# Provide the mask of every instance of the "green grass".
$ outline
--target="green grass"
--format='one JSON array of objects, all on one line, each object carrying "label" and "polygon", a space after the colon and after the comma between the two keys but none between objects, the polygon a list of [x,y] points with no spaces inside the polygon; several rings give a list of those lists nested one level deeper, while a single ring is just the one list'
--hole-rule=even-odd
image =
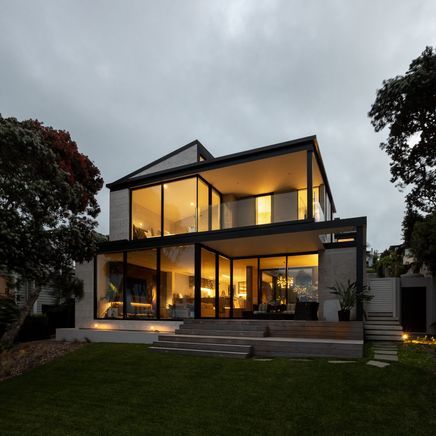
[{"label": "green grass", "polygon": [[272,435],[301,434],[430,435],[436,429],[436,376],[431,363],[412,347],[407,349],[404,361],[382,369],[367,366],[364,359],[356,363],[337,365],[330,364],[324,359],[302,362],[279,359],[267,362],[182,356],[151,353],[145,346],[121,344],[89,344],[77,351],[19,377],[0,383],[0,434],[65,435],[132,434],[212,435],[217,434],[235,435],[252,434]]}]

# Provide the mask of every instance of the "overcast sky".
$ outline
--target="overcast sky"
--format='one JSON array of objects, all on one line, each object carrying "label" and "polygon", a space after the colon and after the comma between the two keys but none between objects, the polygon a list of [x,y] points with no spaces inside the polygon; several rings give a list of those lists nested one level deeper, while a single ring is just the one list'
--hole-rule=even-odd
[{"label": "overcast sky", "polygon": [[[404,208],[403,195],[390,183],[389,161],[377,145],[388,133],[374,134],[367,113],[383,80],[405,72],[411,60],[417,57],[427,45],[436,45],[436,1],[307,1],[224,1],[157,1],[71,1],[0,0],[0,114],[20,119],[36,118],[56,128],[69,130],[79,147],[99,167],[106,184],[197,138],[216,156],[314,134],[318,139],[340,218],[366,215],[368,219],[368,240],[372,247],[381,249],[401,241],[401,222]],[[108,233],[108,191],[105,187],[99,196],[102,212],[99,218],[101,232]]]}]

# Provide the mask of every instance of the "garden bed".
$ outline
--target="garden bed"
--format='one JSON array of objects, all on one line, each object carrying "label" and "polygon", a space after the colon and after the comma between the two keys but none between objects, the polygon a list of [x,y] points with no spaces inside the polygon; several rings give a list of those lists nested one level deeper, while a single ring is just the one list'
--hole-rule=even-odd
[{"label": "garden bed", "polygon": [[36,341],[21,343],[16,345],[11,349],[0,352],[0,382],[6,379],[14,377],[23,373],[31,369],[44,364],[57,358],[58,357],[82,347],[85,344],[77,342],[62,342],[51,340]]}]

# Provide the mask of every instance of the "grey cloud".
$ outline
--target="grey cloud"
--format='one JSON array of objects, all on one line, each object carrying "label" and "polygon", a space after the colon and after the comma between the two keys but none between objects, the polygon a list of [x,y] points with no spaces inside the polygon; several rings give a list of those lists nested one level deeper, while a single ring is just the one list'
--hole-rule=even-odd
[{"label": "grey cloud", "polygon": [[[389,161],[377,145],[385,134],[374,134],[366,115],[382,80],[404,72],[410,62],[428,45],[434,45],[436,34],[434,23],[436,3],[432,1],[206,1],[40,1],[28,2],[0,0],[0,111],[4,116],[35,117],[54,127],[70,130],[82,151],[92,157],[108,183],[197,137],[217,156],[311,134],[317,134],[340,217],[368,215],[369,243],[379,249],[400,241],[400,226],[404,207],[403,197],[389,181]],[[106,190],[98,196],[102,207],[100,226],[102,232],[108,231],[108,195]]]}]

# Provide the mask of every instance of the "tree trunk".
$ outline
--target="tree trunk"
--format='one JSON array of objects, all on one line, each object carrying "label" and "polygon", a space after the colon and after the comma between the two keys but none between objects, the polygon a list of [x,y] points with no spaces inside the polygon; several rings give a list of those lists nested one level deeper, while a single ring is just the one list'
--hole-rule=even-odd
[{"label": "tree trunk", "polygon": [[10,324],[6,329],[0,341],[1,345],[5,348],[9,348],[13,345],[14,341],[20,330],[26,318],[29,314],[33,306],[38,298],[41,291],[41,286],[34,286],[34,287],[23,307],[20,309],[20,313],[16,321]]}]

